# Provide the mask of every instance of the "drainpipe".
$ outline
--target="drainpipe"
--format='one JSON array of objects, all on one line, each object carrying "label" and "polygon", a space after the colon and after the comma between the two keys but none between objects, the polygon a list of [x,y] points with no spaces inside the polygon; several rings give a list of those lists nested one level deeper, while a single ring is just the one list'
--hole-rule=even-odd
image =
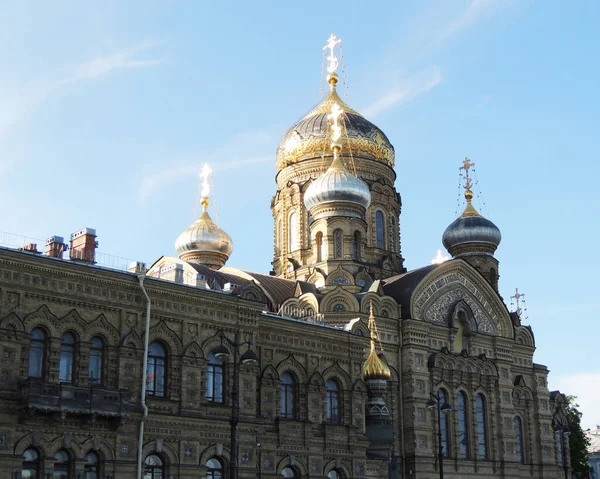
[{"label": "drainpipe", "polygon": [[148,408],[146,404],[146,376],[148,356],[149,336],[150,323],[151,301],[144,287],[144,283],[145,275],[139,275],[138,278],[140,287],[146,299],[146,315],[144,341],[144,352],[141,385],[140,401],[141,403],[143,413],[140,420],[139,429],[137,460],[137,479],[142,479],[143,470],[142,469],[142,460],[145,419],[148,415]]}]

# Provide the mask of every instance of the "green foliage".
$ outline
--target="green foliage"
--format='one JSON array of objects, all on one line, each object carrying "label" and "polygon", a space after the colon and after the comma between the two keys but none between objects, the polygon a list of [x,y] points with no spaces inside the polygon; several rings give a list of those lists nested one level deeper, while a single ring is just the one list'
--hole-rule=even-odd
[{"label": "green foliage", "polygon": [[582,414],[577,408],[580,406],[575,402],[576,396],[567,396],[567,414],[571,433],[569,437],[569,445],[571,464],[572,477],[575,479],[591,479],[593,472],[589,465],[589,459],[588,448],[590,444],[590,438],[584,434],[581,425],[581,420]]}]

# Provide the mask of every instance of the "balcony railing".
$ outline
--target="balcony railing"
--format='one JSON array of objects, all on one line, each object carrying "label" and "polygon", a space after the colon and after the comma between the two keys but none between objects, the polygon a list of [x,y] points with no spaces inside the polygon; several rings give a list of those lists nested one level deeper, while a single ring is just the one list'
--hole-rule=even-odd
[{"label": "balcony railing", "polygon": [[68,384],[58,384],[45,382],[33,379],[27,379],[19,384],[19,393],[20,403],[25,409],[49,413],[58,413],[62,415],[89,415],[112,418],[124,418],[137,410],[136,406],[131,403],[131,392],[127,390],[108,389],[97,386],[76,386]]}]

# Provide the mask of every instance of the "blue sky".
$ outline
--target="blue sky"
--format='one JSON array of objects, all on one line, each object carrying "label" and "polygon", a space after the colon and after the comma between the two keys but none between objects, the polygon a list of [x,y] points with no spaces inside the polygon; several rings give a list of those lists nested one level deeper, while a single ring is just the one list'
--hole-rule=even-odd
[{"label": "blue sky", "polygon": [[83,226],[97,228],[100,252],[151,263],[163,254],[173,255],[176,236],[194,220],[198,171],[206,160],[213,166],[216,206],[212,213],[236,243],[230,266],[268,273],[272,254],[272,220],[269,205],[275,190],[275,152],[282,133],[320,99],[322,47],[332,31],[343,39],[347,102],[381,127],[396,147],[397,184],[404,205],[401,220],[402,248],[409,270],[430,263],[441,243],[441,234],[455,216],[459,165],[466,154],[474,161],[485,205],[477,205],[504,233],[498,253],[501,292],[508,302],[516,287],[526,295],[529,320],[537,339],[536,361],[551,368],[550,386],[579,396],[586,427],[600,422],[600,414],[593,405],[600,391],[600,367],[594,359],[600,332],[600,296],[594,279],[600,263],[596,237],[600,232],[598,192],[599,124],[598,64],[600,5],[597,1],[440,0],[417,2],[382,2],[368,8],[364,2],[180,2],[167,5],[162,2],[14,2],[4,5],[0,23],[0,219],[0,230],[41,239],[57,234],[65,237]]}]

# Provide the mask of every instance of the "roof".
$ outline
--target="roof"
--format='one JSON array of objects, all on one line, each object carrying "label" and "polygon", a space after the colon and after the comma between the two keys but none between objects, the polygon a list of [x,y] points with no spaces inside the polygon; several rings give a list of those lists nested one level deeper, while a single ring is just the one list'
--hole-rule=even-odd
[{"label": "roof", "polygon": [[275,309],[288,299],[294,296],[295,291],[296,281],[289,280],[268,275],[240,270],[230,267],[223,267],[217,272],[228,277],[239,279],[231,281],[241,285],[254,281],[257,285],[263,289],[272,302],[271,306]]},{"label": "roof", "polygon": [[437,263],[424,267],[420,268],[395,276],[383,280],[383,290],[385,294],[395,299],[398,304],[402,305],[402,317],[410,317],[410,300],[415,289],[427,275],[437,267]]},{"label": "roof", "polygon": [[590,439],[590,444],[588,448],[588,452],[597,454],[600,453],[600,425],[596,425],[596,429],[591,430],[585,432],[586,436]]}]

